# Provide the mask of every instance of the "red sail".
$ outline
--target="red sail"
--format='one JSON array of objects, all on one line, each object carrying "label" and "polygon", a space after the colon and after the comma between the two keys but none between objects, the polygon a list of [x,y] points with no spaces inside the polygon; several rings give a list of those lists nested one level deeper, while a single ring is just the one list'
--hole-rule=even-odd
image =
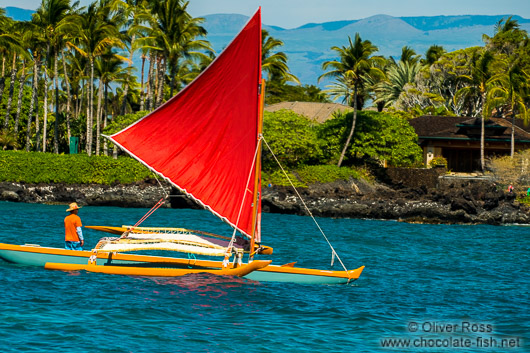
[{"label": "red sail", "polygon": [[198,78],[159,108],[134,124],[111,136],[111,140],[140,161],[201,203],[211,211],[247,235],[252,234],[255,155],[258,142],[258,116],[260,93],[259,86],[261,78],[261,14],[260,8],[239,34]]}]

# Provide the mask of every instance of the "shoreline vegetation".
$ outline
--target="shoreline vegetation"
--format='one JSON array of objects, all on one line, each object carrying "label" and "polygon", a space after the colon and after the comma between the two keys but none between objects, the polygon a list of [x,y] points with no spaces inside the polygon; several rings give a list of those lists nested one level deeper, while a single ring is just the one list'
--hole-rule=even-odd
[{"label": "shoreline vegetation", "polygon": [[[372,174],[368,171],[327,165],[323,166],[306,166],[291,172],[291,178],[312,214],[319,217],[395,220],[416,223],[477,224],[530,224],[530,211],[523,198],[507,192],[490,177],[463,178],[446,176],[446,170],[438,168],[380,168]],[[201,208],[197,204],[164,181],[158,182],[147,168],[129,157],[112,158],[103,156],[65,155],[3,151],[0,155],[0,201],[54,204],[67,204],[74,201],[82,205],[150,208],[165,194],[170,195],[164,207],[173,208]],[[263,195],[263,211],[273,213],[309,215],[286,180],[279,177],[279,172],[265,173],[262,181]]]}]

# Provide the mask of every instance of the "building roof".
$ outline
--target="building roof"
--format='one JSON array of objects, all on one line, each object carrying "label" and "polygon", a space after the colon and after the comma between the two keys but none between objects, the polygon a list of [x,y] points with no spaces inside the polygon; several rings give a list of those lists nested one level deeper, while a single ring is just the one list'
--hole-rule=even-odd
[{"label": "building roof", "polygon": [[292,111],[298,114],[303,115],[312,120],[317,122],[322,123],[331,118],[336,111],[349,111],[353,109],[349,106],[336,103],[303,102],[282,102],[264,107],[264,110],[270,112],[278,111],[283,109]]},{"label": "building roof", "polygon": [[[409,123],[414,128],[420,139],[480,139],[480,118],[466,117],[442,116],[422,116],[410,120]],[[485,138],[491,140],[511,140],[511,121],[503,118],[492,118],[485,120]],[[521,142],[530,142],[530,127],[526,127],[518,121],[515,128],[515,140]]]}]

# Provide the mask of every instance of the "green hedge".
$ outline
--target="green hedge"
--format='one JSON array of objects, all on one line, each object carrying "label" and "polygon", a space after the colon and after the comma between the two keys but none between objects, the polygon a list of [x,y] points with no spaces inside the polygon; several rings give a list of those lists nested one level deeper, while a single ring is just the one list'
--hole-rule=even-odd
[{"label": "green hedge", "polygon": [[115,159],[105,156],[89,156],[84,154],[66,155],[59,155],[48,153],[13,151],[0,151],[0,181],[22,182],[31,184],[44,183],[89,184],[111,184],[116,182],[126,184],[140,181],[153,176],[152,172],[140,163],[129,157],[119,157]]},{"label": "green hedge", "polygon": [[[21,182],[30,184],[47,183],[88,184],[110,184],[115,183],[126,184],[144,180],[154,176],[150,170],[132,158],[128,157],[119,157],[115,159],[105,156],[95,156],[89,157],[85,154],[67,155],[59,155],[48,153],[13,151],[0,151],[0,181]],[[304,166],[289,172],[289,177],[296,187],[306,187],[310,184],[319,182],[324,183],[340,180],[356,179],[363,178],[369,180],[370,176],[367,172],[361,169],[354,169],[347,167],[338,167],[331,165],[321,165],[317,166]],[[269,184],[278,185],[291,185],[280,170],[271,172],[263,172],[262,179],[263,187]]]}]

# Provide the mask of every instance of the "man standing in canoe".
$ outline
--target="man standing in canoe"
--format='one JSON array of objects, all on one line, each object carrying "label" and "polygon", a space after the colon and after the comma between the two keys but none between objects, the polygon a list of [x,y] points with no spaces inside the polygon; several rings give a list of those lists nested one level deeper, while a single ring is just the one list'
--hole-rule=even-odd
[{"label": "man standing in canoe", "polygon": [[71,213],[64,219],[65,229],[65,249],[72,250],[83,250],[82,247],[84,245],[84,241],[82,231],[82,225],[80,217],[77,215],[80,207],[75,202],[70,204],[68,209],[66,211]]}]

